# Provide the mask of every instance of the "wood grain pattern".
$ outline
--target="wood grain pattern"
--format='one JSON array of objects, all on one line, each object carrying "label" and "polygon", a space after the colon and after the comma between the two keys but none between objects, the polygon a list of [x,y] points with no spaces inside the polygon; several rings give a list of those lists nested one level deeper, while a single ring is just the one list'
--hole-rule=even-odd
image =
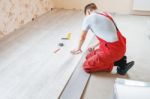
[{"label": "wood grain pattern", "polygon": [[[87,85],[90,78],[91,74],[87,73],[83,70],[83,64],[85,60],[85,58],[88,53],[88,51],[85,51],[82,57],[82,58],[78,64],[76,68],[72,74],[72,75],[65,87],[60,96],[59,99],[81,99],[83,93],[86,87],[86,85]],[[96,37],[93,37],[89,45],[88,45],[89,47],[94,45],[94,44],[98,42],[96,39]]]},{"label": "wood grain pattern", "polygon": [[[80,35],[80,28],[82,21],[83,17],[81,11],[61,10],[57,10],[47,14],[39,18],[33,22],[28,24],[10,35],[0,40],[0,99],[57,99],[62,91],[67,82],[83,54],[81,54],[74,56],[70,54],[70,50],[76,46],[78,38]],[[72,36],[71,40],[67,41],[62,41],[65,45],[56,55],[52,52],[59,46],[57,46],[59,42],[62,42],[61,38],[65,36],[67,32],[71,32]],[[88,38],[84,45],[83,49],[85,50],[90,41],[93,35],[89,33]]]},{"label": "wood grain pattern", "polygon": [[84,61],[85,55],[88,53],[84,54],[81,60],[73,73],[65,88],[64,89],[64,90],[59,98],[60,99],[80,99],[84,90],[85,86],[86,88],[86,84],[87,84],[90,77],[90,74],[85,72],[83,69],[82,65],[85,60]]}]

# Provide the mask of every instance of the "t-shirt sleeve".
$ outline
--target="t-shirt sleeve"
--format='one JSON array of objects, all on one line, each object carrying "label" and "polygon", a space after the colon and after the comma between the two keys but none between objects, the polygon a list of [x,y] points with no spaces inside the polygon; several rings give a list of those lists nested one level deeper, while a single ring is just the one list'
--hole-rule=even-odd
[{"label": "t-shirt sleeve", "polygon": [[81,30],[84,31],[88,32],[90,28],[90,26],[87,18],[86,17],[83,21]]}]

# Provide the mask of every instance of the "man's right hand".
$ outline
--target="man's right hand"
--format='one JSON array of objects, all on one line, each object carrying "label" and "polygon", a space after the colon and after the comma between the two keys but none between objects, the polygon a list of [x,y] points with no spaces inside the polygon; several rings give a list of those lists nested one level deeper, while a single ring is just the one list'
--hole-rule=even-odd
[{"label": "man's right hand", "polygon": [[95,48],[93,47],[89,47],[88,50],[90,52],[94,51]]},{"label": "man's right hand", "polygon": [[74,49],[76,50],[72,50],[71,53],[75,55],[78,54],[82,53],[82,50],[80,49]]}]

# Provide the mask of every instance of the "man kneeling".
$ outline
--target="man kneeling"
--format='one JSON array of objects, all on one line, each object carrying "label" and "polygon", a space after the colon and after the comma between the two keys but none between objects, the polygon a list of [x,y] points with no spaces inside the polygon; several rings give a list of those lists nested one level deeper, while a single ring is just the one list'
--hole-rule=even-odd
[{"label": "man kneeling", "polygon": [[[130,68],[134,65],[134,61],[127,63],[127,57],[125,56],[126,48],[126,38],[122,35],[114,21],[111,15],[105,12],[101,13],[98,13],[97,10],[97,6],[93,3],[91,3],[87,5],[86,4],[84,12],[86,16],[84,19],[82,27],[82,34],[80,39],[78,48],[70,52],[73,54],[78,54],[82,52],[81,48],[86,38],[86,36],[89,30],[90,30],[94,33],[97,38],[99,42],[99,43],[95,45],[95,46],[88,49],[90,53],[86,56],[86,61],[85,61],[83,66],[85,71],[91,73],[91,72],[104,71],[112,71],[113,67],[113,66],[117,66],[117,73],[123,75],[125,75]],[[98,49],[94,49],[98,46],[100,47]]]}]

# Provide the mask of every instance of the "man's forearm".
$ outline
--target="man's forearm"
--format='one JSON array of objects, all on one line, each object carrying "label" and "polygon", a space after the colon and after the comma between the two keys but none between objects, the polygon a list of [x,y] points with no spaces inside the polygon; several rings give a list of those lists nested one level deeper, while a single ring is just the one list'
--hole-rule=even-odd
[{"label": "man's forearm", "polygon": [[78,49],[82,49],[81,48],[85,40],[85,37],[81,37],[81,40],[80,38]]},{"label": "man's forearm", "polygon": [[78,45],[78,49],[81,50],[81,48],[85,40],[87,34],[88,33],[84,31],[81,33],[80,40]]}]

